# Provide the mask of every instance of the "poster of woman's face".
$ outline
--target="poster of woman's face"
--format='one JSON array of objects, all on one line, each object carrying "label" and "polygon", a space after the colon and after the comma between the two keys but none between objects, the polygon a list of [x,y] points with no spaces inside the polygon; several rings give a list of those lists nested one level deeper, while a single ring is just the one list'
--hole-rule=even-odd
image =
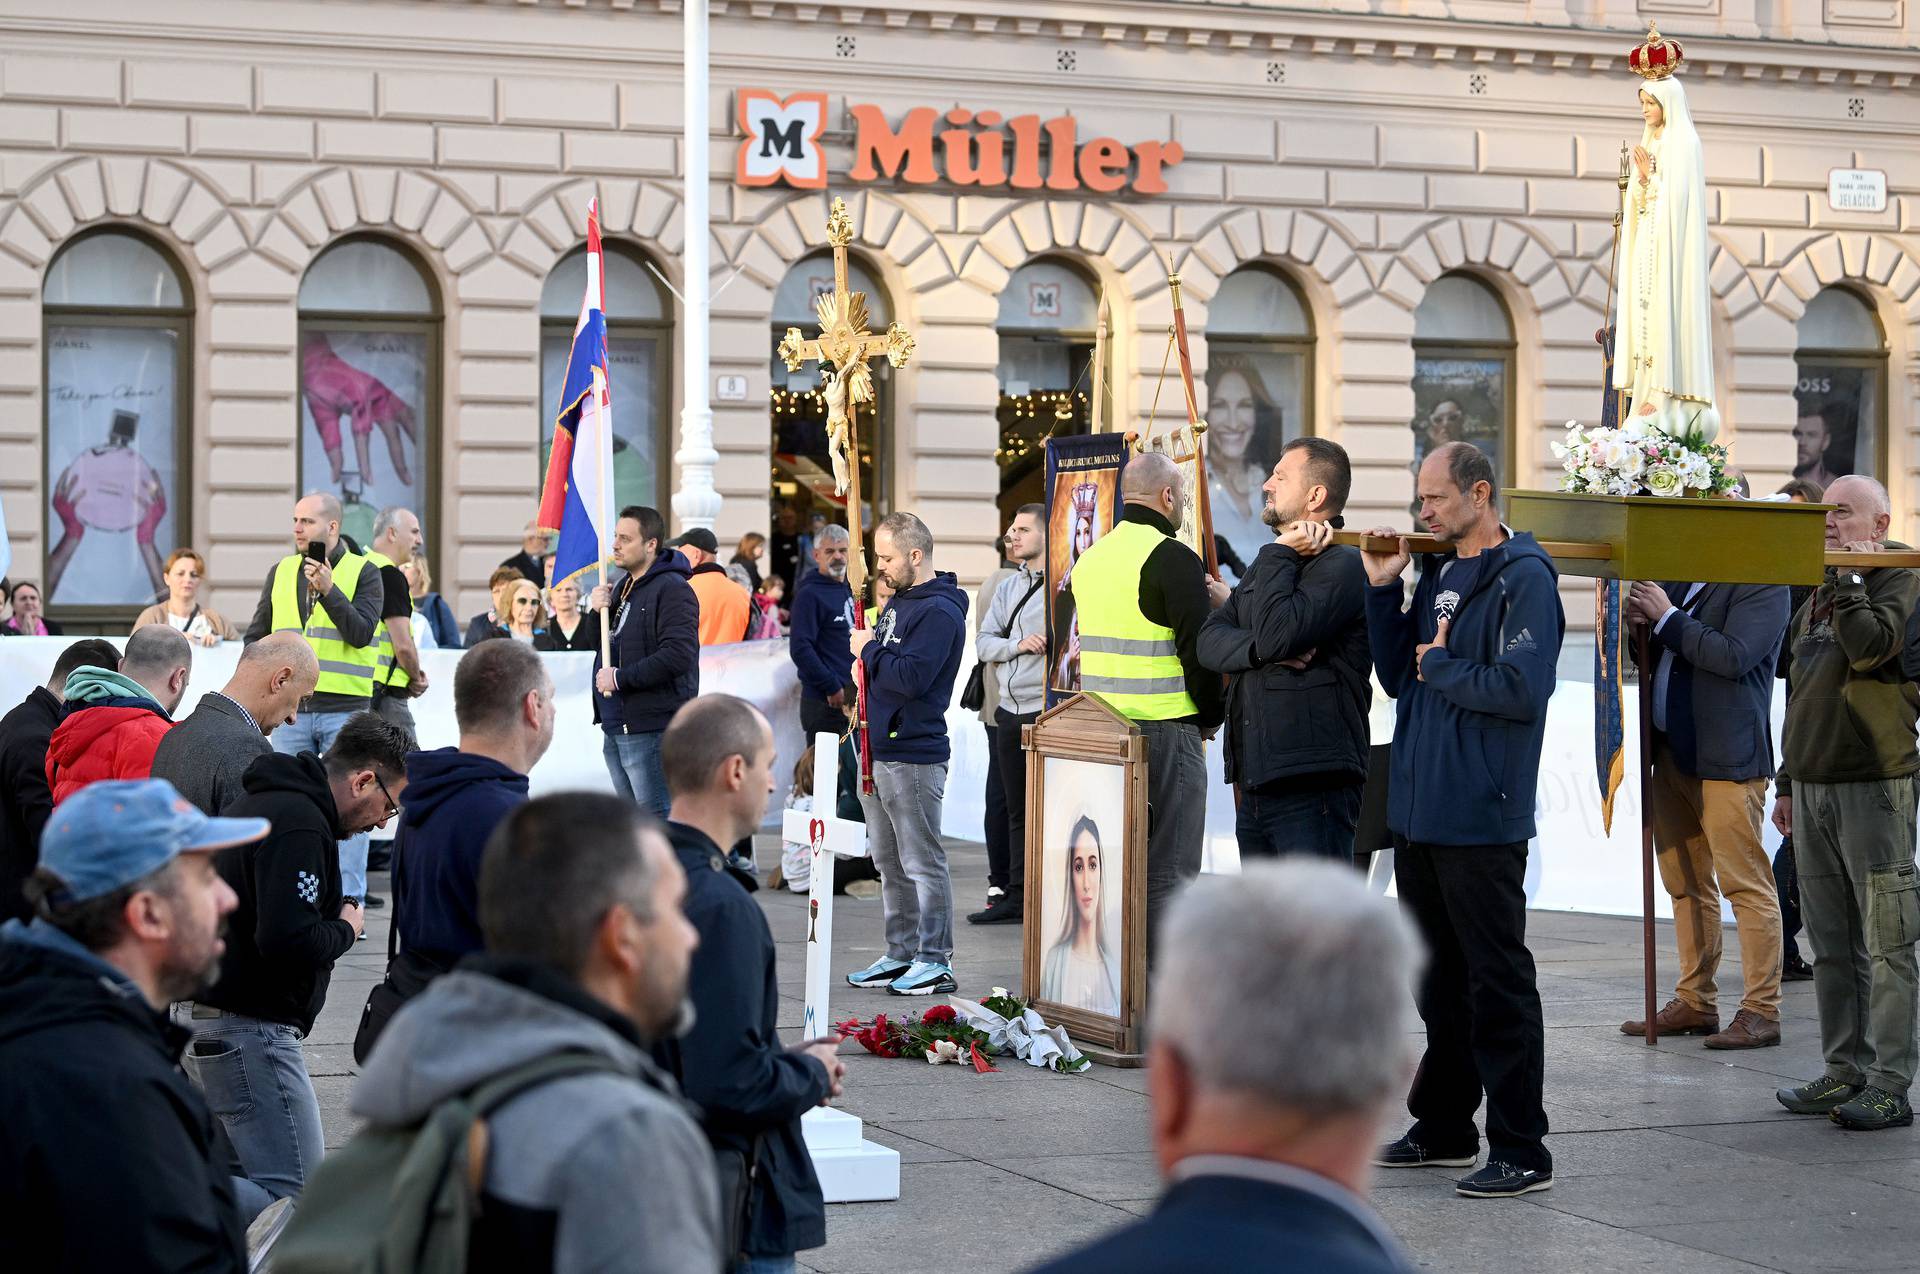
[{"label": "poster of woman's face", "polygon": [[1039,915],[1046,943],[1037,995],[1044,1001],[1108,1017],[1120,1017],[1124,936],[1122,909],[1126,881],[1122,813],[1125,808],[1125,770],[1122,766],[1050,757],[1044,759],[1045,812],[1043,817]]}]

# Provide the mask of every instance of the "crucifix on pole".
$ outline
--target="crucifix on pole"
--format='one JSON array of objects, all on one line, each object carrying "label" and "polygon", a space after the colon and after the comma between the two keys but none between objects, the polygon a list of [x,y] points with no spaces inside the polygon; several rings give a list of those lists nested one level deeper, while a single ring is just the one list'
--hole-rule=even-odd
[{"label": "crucifix on pole", "polygon": [[[807,341],[799,328],[789,326],[777,350],[789,371],[797,371],[806,361],[820,360],[824,395],[828,406],[828,443],[836,480],[836,495],[846,497],[850,545],[848,577],[857,599],[863,598],[866,579],[856,406],[875,401],[875,385],[867,359],[883,355],[894,368],[904,368],[913,353],[914,339],[899,323],[890,324],[885,334],[871,333],[865,292],[848,290],[848,250],[854,226],[843,199],[834,197],[827,222],[827,234],[834,262],[834,290],[815,299],[820,328],[818,338]],[[855,730],[858,735],[863,793],[872,792],[871,753],[865,730],[866,681],[857,664],[854,669],[856,692]],[[855,602],[854,627],[865,628],[864,605]]]}]

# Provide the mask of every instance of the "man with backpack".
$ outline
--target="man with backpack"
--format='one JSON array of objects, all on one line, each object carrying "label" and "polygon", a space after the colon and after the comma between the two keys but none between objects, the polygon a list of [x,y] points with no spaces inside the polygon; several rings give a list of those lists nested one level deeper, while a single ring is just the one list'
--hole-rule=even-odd
[{"label": "man with backpack", "polygon": [[717,1274],[723,1263],[713,1157],[675,1083],[649,1059],[648,1049],[683,1021],[689,961],[698,938],[681,910],[687,879],[656,824],[625,798],[566,792],[521,804],[501,822],[482,857],[478,910],[487,948],[402,1007],[373,1051],[352,1096],[351,1113],[368,1125],[322,1164],[272,1255],[275,1274],[358,1269],[562,1271],[616,1269],[635,1274]]}]

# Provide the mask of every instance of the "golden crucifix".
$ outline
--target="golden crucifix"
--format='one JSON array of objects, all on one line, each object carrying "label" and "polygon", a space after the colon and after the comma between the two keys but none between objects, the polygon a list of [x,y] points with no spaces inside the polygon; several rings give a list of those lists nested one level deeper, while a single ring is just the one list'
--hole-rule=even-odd
[{"label": "golden crucifix", "polygon": [[828,407],[828,443],[836,480],[836,494],[847,498],[849,541],[849,581],[858,595],[866,581],[858,460],[859,454],[855,406],[874,401],[874,383],[867,359],[883,354],[894,368],[905,367],[912,354],[915,340],[896,322],[882,335],[867,331],[869,317],[865,292],[848,290],[847,248],[853,236],[853,225],[843,199],[835,197],[826,225],[834,263],[834,290],[815,299],[820,328],[818,339],[805,341],[799,328],[789,327],[777,350],[790,372],[797,371],[806,360],[821,360],[822,384]]}]

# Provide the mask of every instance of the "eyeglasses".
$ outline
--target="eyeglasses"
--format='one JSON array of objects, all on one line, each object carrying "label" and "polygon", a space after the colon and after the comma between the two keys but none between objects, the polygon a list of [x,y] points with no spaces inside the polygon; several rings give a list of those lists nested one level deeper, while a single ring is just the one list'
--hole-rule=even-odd
[{"label": "eyeglasses", "polygon": [[540,604],[538,599],[521,598],[514,601],[515,606],[536,606]]},{"label": "eyeglasses", "polygon": [[400,812],[396,802],[377,772],[373,772],[376,782],[381,792],[387,808],[383,821],[389,821],[398,817]]}]

